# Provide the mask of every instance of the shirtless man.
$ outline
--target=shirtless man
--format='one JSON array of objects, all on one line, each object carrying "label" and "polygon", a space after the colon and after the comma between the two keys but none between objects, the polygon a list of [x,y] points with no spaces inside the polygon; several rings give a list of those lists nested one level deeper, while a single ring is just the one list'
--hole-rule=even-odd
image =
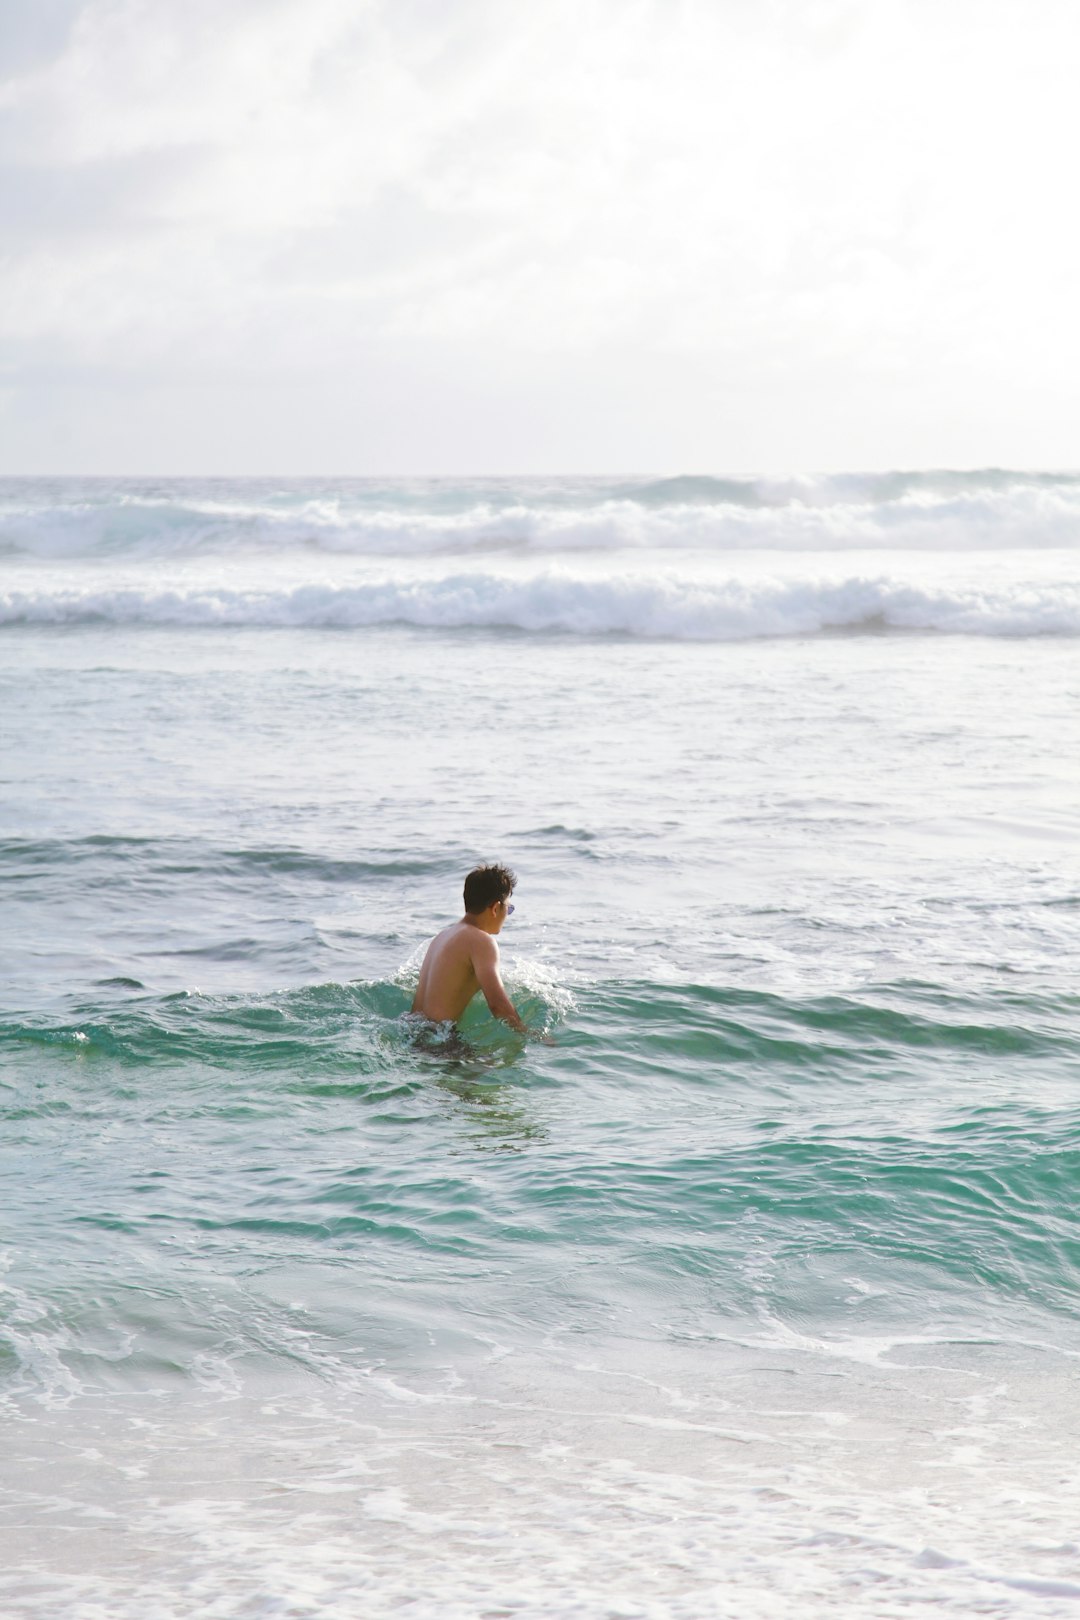
[{"label": "shirtless man", "polygon": [[431,942],[425,954],[411,1011],[433,1022],[457,1021],[478,989],[482,991],[492,1014],[523,1034],[527,1029],[505,990],[499,970],[499,949],[495,937],[514,908],[509,902],[517,878],[505,866],[493,865],[474,869],[465,880],[464,895],[465,914],[461,920],[443,929]]}]

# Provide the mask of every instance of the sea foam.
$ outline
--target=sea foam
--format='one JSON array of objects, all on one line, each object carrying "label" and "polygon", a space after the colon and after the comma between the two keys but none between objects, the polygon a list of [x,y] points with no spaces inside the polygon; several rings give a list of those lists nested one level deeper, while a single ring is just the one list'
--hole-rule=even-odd
[{"label": "sea foam", "polygon": [[255,551],[404,556],[501,552],[517,555],[626,550],[779,551],[1073,549],[1080,545],[1080,475],[989,470],[980,472],[878,473],[771,479],[684,477],[653,480],[539,479],[270,481],[266,480],[0,480],[0,555],[41,557],[230,555]]},{"label": "sea foam", "polygon": [[917,631],[989,636],[1080,635],[1080,581],[1000,579],[983,588],[971,583],[920,585],[890,574],[798,579],[701,576],[692,572],[621,572],[603,575],[553,567],[524,574],[478,569],[425,577],[387,575],[346,584],[179,583],[169,587],[140,584],[95,585],[85,579],[0,592],[0,626],[89,624],[354,629],[396,624],[432,629],[499,629],[592,636],[610,634],[708,641],[811,635],[824,632]]}]

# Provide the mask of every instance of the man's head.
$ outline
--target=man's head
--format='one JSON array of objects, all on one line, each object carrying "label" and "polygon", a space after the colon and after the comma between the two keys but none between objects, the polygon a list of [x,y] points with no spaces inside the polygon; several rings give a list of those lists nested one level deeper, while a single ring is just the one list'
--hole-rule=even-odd
[{"label": "man's head", "polygon": [[509,900],[516,883],[515,874],[507,867],[497,864],[478,867],[469,873],[464,883],[464,906],[466,915],[478,922],[482,917],[492,932],[498,932],[510,911]]}]

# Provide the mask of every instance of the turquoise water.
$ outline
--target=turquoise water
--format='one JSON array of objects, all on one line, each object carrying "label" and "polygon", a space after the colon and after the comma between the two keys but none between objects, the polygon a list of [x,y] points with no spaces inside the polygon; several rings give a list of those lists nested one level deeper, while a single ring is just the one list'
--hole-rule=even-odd
[{"label": "turquoise water", "polygon": [[[58,1616],[767,1616],[1073,1613],[1077,1599],[1078,1118],[1076,635],[1061,621],[1077,571],[1062,530],[1071,482],[952,482],[818,487],[800,507],[787,488],[649,486],[635,507],[633,485],[503,489],[411,485],[269,491],[205,489],[8,484],[0,641],[3,736],[0,1379],[8,1441],[0,1468],[4,1612]],[[426,938],[457,913],[463,872],[481,858],[508,859],[520,878],[502,948],[508,988],[543,1043],[522,1040],[472,1007],[465,1053],[417,1051],[402,1020]],[[969,615],[962,632],[886,621],[917,578],[923,599]],[[805,627],[749,619],[827,600],[855,604],[848,622]],[[772,512],[787,545],[732,539],[732,523]],[[879,550],[902,523],[936,529],[932,549]],[[620,622],[573,627],[567,606],[587,594]],[[1037,500],[1049,529],[1018,537]],[[567,622],[531,628],[521,603]],[[790,542],[811,512],[816,550]]]}]

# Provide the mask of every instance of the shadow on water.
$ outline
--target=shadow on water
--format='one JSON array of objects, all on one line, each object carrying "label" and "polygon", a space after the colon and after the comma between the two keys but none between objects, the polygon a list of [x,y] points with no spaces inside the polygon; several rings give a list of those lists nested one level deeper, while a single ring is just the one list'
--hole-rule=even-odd
[{"label": "shadow on water", "polygon": [[525,1044],[498,1026],[476,1029],[467,1035],[453,1025],[435,1025],[407,1014],[396,1021],[411,1056],[444,1096],[454,1099],[449,1112],[466,1128],[462,1136],[471,1148],[492,1151],[523,1151],[525,1144],[548,1140],[548,1131],[524,1101],[518,1087],[494,1078],[497,1071],[519,1066]]},{"label": "shadow on water", "polygon": [[[523,1152],[528,1145],[546,1142],[549,1135],[546,1125],[536,1117],[532,1107],[521,1100],[521,1094],[510,1086],[486,1084],[465,1073],[445,1073],[435,1078],[440,1091],[454,1100],[453,1113],[462,1127],[462,1140],[473,1150]],[[461,1152],[466,1150],[462,1147],[452,1151]]]}]

